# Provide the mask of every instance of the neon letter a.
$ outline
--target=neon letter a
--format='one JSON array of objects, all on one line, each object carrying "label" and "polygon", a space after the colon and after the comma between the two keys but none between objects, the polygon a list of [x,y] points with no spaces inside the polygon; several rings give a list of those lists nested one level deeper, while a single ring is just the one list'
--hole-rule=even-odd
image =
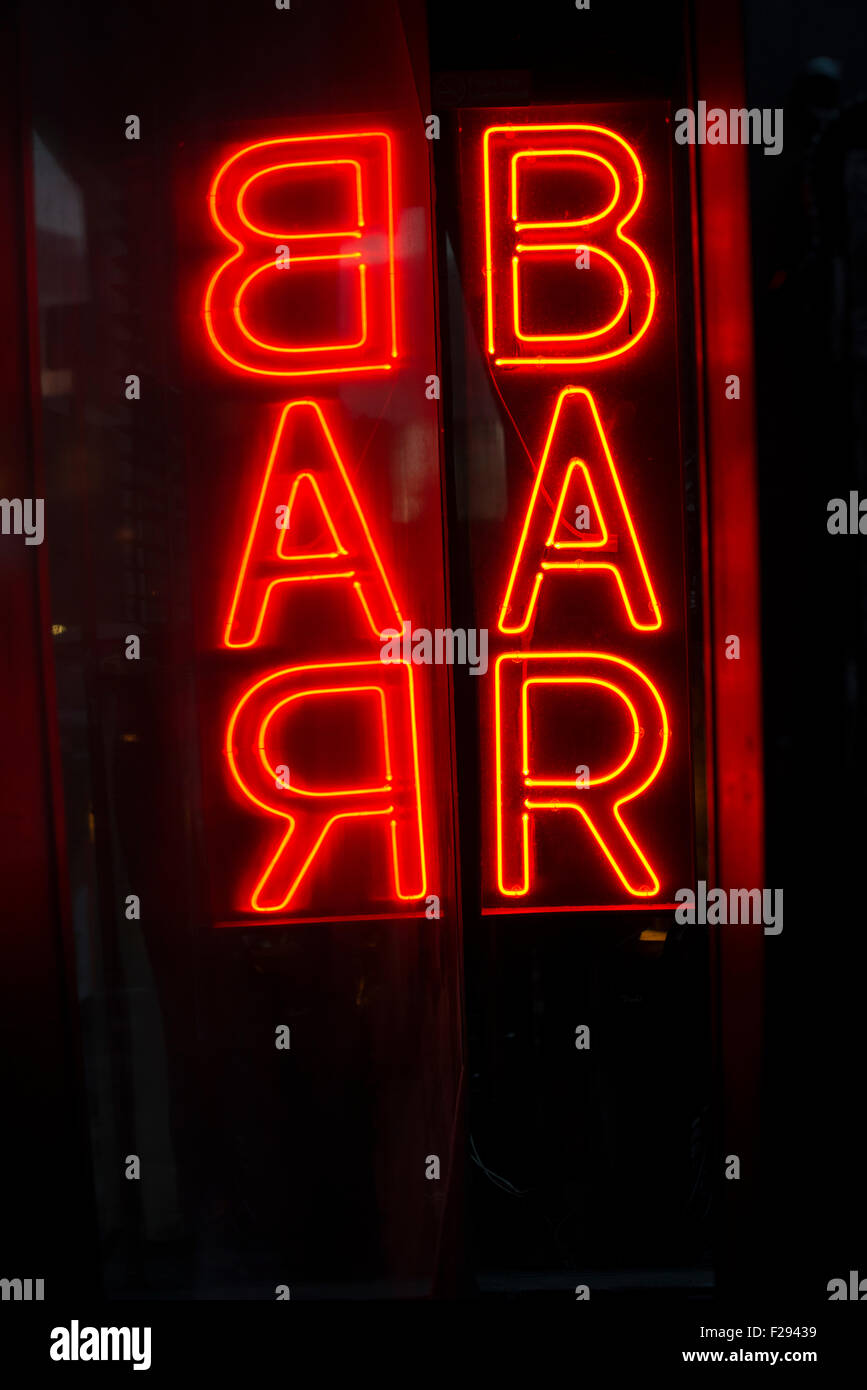
[{"label": "neon letter a", "polygon": [[[584,388],[568,387],[558,397],[499,615],[499,630],[504,633],[525,633],[534,615],[542,582],[547,572],[567,570],[578,574],[603,570],[615,579],[629,622],[638,630],[655,630],[661,626],[660,610],[593,396]],[[586,539],[557,540],[569,487],[576,470],[582,472],[602,533]],[[602,551],[612,551],[612,538],[616,538],[616,557],[600,558]]]},{"label": "neon letter a", "polygon": [[[248,647],[258,643],[275,588],[285,598],[307,583],[339,580],[351,584],[364,618],[377,638],[384,628],[402,629],[403,621],[367,522],[341,458],[321,406],[312,400],[291,401],[282,411],[272,443],[259,496],[242,558],[224,637],[226,647]],[[293,515],[301,500],[318,510],[325,544],[313,552],[293,541]]]}]

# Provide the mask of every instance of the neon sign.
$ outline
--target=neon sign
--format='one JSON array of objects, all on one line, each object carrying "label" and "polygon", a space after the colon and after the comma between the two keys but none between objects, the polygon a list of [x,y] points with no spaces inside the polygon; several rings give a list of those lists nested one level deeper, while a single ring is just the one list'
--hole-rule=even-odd
[{"label": "neon sign", "polygon": [[[481,694],[482,910],[490,913],[661,906],[692,873],[691,783],[671,224],[666,207],[665,135],[625,109],[585,121],[543,111],[464,113],[463,270],[491,388],[486,404],[501,430],[499,523],[473,535],[476,626],[491,636],[491,663]],[[218,551],[224,597],[215,635],[220,657],[221,786],[209,797],[230,807],[218,859],[224,917],[261,923],[329,916],[419,914],[442,873],[441,837],[453,807],[435,799],[436,743],[449,711],[433,697],[431,669],[381,656],[381,636],[421,625],[410,530],[397,568],[395,517],[416,504],[389,491],[389,457],[369,452],[385,390],[372,400],[377,374],[396,386],[414,346],[400,336],[395,139],[384,131],[361,131],[254,141],[219,161],[209,186],[209,215],[224,247],[203,288],[202,325],[217,362],[263,392],[255,450],[242,442],[239,469],[256,482],[240,528]],[[424,522],[439,534],[441,504],[435,448]],[[418,389],[404,397],[396,418],[417,427]]]},{"label": "neon sign", "polygon": [[[530,829],[540,812],[574,811],[579,815],[622,886],[634,898],[658,895],[661,882],[625,821],[620,808],[644,794],[656,778],[666,756],[670,734],[665,706],[657,688],[639,667],[607,652],[517,652],[501,655],[496,662],[495,711],[497,842],[497,882],[503,896],[519,898],[527,895],[534,870]],[[595,685],[625,703],[631,716],[630,745],[618,767],[584,777],[579,787],[576,775],[536,776],[529,716],[529,697],[532,687]]]},{"label": "neon sign", "polygon": [[[227,647],[246,647],[259,642],[269,610],[279,619],[276,590],[281,586],[342,580],[351,586],[373,638],[390,625],[404,623],[362,508],[339,453],[322,407],[314,400],[301,400],[288,403],[281,413],[266,466],[227,621],[224,640]],[[292,545],[292,518],[302,486],[310,491],[327,532],[329,549],[301,550]],[[285,507],[284,525],[275,524],[280,506]]]},{"label": "neon sign", "polygon": [[[595,124],[493,125],[483,132],[483,155],[487,349],[497,366],[559,366],[603,362],[630,350],[649,328],[656,301],[656,286],[650,262],[643,249],[625,233],[643,201],[645,174],[633,147],[616,131]],[[574,267],[576,248],[586,248],[594,270],[601,258],[608,274],[616,275],[620,291],[620,303],[609,322],[587,326],[573,325],[567,333],[538,325],[535,332],[523,330],[523,279],[536,260],[553,261],[568,277]],[[604,168],[612,183],[611,200],[599,210],[557,220],[527,219],[525,187],[539,167],[555,164],[566,179],[587,162]],[[580,238],[566,236],[566,232],[580,232]],[[553,232],[561,233],[559,241],[550,239]]]},{"label": "neon sign", "polygon": [[[233,835],[232,903],[219,902],[220,915],[261,922],[290,921],[332,900],[336,865],[352,863],[356,886],[352,907],[374,915],[417,912],[429,889],[432,857],[428,841],[425,742],[427,697],[419,704],[419,674],[408,660],[385,665],[380,658],[380,632],[404,627],[404,619],[377,536],[384,488],[362,487],[351,442],[351,416],[324,383],[279,403],[265,458],[238,461],[260,473],[242,544],[229,562],[235,575],[219,627],[229,694],[223,705],[223,799],[229,790],[238,829]],[[274,390],[275,378],[321,378],[393,371],[399,359],[394,194],[394,141],[388,133],[362,132],[293,136],[248,144],[223,160],[210,184],[209,204],[213,226],[234,249],[213,269],[204,291],[201,322],[219,362]]]},{"label": "neon sign", "polygon": [[[223,162],[212,181],[209,197],[211,216],[217,231],[236,248],[215,270],[204,294],[204,324],[213,347],[233,367],[261,377],[306,377],[390,370],[398,357],[392,139],[386,132],[354,132],[260,141],[242,148]],[[309,342],[306,310],[320,311],[329,295],[346,308],[347,336],[334,336],[335,326],[323,330],[322,341]],[[318,225],[308,210],[327,203],[329,193],[336,193],[340,209],[332,213],[338,225]],[[293,195],[272,226],[263,226],[269,194]],[[278,291],[289,295],[289,303],[276,328],[269,302]],[[264,325],[255,329],[257,311]]]},{"label": "neon sign", "polygon": [[[526,633],[535,612],[544,578],[555,571],[566,571],[576,575],[605,570],[615,581],[631,626],[642,631],[661,627],[661,615],[615,463],[607,444],[594,398],[584,387],[567,387],[557,396],[548,437],[541,457],[498,620],[499,630],[504,633]],[[563,520],[564,505],[574,469],[583,472],[601,533],[591,540],[573,534],[569,539],[556,539]],[[608,545],[611,532],[619,536],[617,560],[583,559],[581,552],[601,552]],[[547,497],[552,491],[558,499],[552,516]],[[566,558],[567,552],[575,552],[575,558]],[[559,443],[558,453],[552,453],[555,443]]]},{"label": "neon sign", "polygon": [[[481,230],[466,227],[465,281],[477,286],[478,323],[505,441],[506,518],[495,541],[486,531],[473,543],[477,602],[498,635],[489,716],[481,723],[484,797],[483,910],[493,912],[664,905],[691,869],[691,802],[675,343],[669,286],[673,278],[671,224],[664,198],[666,171],[662,111],[653,137],[645,110],[625,107],[608,119],[564,119],[563,111],[462,112],[464,204],[481,210]],[[658,282],[667,290],[662,314]]]},{"label": "neon sign", "polygon": [[[425,853],[412,666],[383,667],[379,660],[292,667],[269,673],[244,692],[230,717],[225,745],[231,773],[244,795],[263,812],[286,822],[285,829],[263,865],[250,892],[250,908],[258,914],[288,910],[302,882],[311,871],[325,839],[338,822],[381,817],[389,836],[395,897],[406,902],[425,897],[426,889]],[[283,781],[276,770],[281,757],[293,759],[291,739],[274,737],[275,718],[294,705],[300,707],[325,700],[367,700],[372,697],[377,706],[381,730],[382,769],[377,785],[299,786],[291,776]]]}]

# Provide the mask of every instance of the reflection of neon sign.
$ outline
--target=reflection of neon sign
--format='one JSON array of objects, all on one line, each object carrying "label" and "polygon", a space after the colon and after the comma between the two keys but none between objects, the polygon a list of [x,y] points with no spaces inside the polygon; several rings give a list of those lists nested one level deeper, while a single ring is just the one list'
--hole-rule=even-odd
[{"label": "reflection of neon sign", "polygon": [[[345,468],[321,406],[313,400],[293,401],[282,409],[242,559],[225,633],[227,647],[247,647],[259,642],[268,609],[276,609],[273,596],[276,587],[310,582],[343,581],[350,583],[374,638],[388,626],[402,627],[403,621],[362,508]],[[334,548],[311,553],[291,546],[291,515],[302,483],[310,488]],[[286,525],[277,527],[274,520],[279,507],[286,507]]]},{"label": "reflection of neon sign", "polygon": [[[258,913],[278,912],[289,908],[298,889],[310,871],[327,835],[339,820],[356,821],[373,817],[385,818],[390,838],[395,896],[403,901],[421,898],[427,892],[416,717],[411,666],[401,663],[389,668],[378,660],[298,666],[270,672],[243,693],[229,720],[226,747],[231,773],[246,798],[270,816],[286,821],[288,825],[249,894],[249,906]],[[270,735],[277,715],[294,704],[301,707],[337,698],[363,701],[372,695],[378,697],[382,743],[382,777],[378,786],[300,787],[293,782],[278,788],[277,766],[284,757],[292,766],[292,742],[283,736],[278,757]]]},{"label": "reflection of neon sign", "polygon": [[[234,367],[262,377],[295,377],[389,370],[398,356],[394,239],[393,158],[391,137],[385,132],[360,132],[266,140],[242,148],[223,163],[210,186],[210,208],[215,227],[236,249],[214,272],[205,293],[204,322],[213,347]],[[309,342],[304,295],[312,290],[314,301],[343,296],[350,306],[348,337]],[[347,209],[338,226],[307,226],[303,215],[315,203],[321,175],[327,190],[338,193]],[[249,202],[270,192],[290,198],[291,211],[279,225],[264,227],[250,216]],[[286,299],[277,342],[271,300],[276,288]],[[257,290],[259,312],[265,311],[266,323],[254,332],[250,325]],[[281,267],[276,242],[289,246],[288,270]],[[268,330],[276,336],[269,341],[263,334]]]},{"label": "reflection of neon sign", "polygon": [[[285,911],[314,863],[329,831],[339,821],[377,816],[390,818],[394,895],[402,901],[424,896],[426,890],[417,725],[411,666],[400,662],[394,675],[379,660],[293,667],[268,674],[246,691],[230,715],[226,748],[232,775],[245,796],[267,814],[285,819],[289,826],[250,895],[249,906],[256,912]],[[282,411],[266,466],[233,596],[224,639],[227,647],[249,647],[261,642],[267,612],[272,609],[270,637],[281,613],[273,597],[278,586],[342,581],[351,586],[378,650],[380,630],[403,620],[365,516],[342,461],[322,408],[316,401],[292,401]],[[379,694],[385,780],[377,787],[352,786],[304,789],[295,782],[280,787],[266,739],[276,712],[302,700],[309,703],[338,695],[356,697]],[[303,482],[316,499],[332,548],[311,553],[288,546],[293,505]],[[275,513],[285,505],[287,526],[275,527]],[[291,751],[284,747],[282,757],[292,767]],[[365,685],[356,684],[361,674],[368,676]]]},{"label": "reflection of neon sign", "polygon": [[[281,825],[276,843],[256,852],[256,872],[242,889],[237,905],[248,914],[285,914],[311,899],[311,884],[338,834],[341,850],[361,831],[384,834],[391,867],[390,897],[404,904],[425,897],[427,881],[415,674],[406,661],[384,666],[379,656],[381,630],[403,627],[403,618],[364,509],[335,436],[334,403],[306,398],[288,401],[280,412],[251,517],[223,630],[223,648],[235,651],[280,646],[292,615],[293,643],[303,631],[297,620],[312,592],[343,585],[356,606],[365,659],[311,661],[279,667],[248,681],[228,716],[224,743],[229,773],[244,802]],[[210,188],[210,210],[216,228],[236,248],[212,275],[205,292],[203,316],[208,338],[225,362],[263,379],[391,370],[398,356],[395,266],[392,139],[382,131],[264,140],[245,147],[221,164]],[[334,714],[342,741],[336,769],[303,771],[312,746],[322,752],[322,728]],[[330,293],[347,331],[317,338],[316,315]],[[346,730],[354,719],[369,719],[373,710],[372,734],[359,745]],[[287,248],[289,261],[281,264],[275,253]],[[379,771],[363,770],[372,755]]]}]

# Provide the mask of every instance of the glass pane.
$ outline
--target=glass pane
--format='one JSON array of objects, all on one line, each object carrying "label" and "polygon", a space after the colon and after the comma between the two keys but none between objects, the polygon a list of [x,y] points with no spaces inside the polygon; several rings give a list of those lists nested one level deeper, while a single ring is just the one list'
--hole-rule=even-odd
[{"label": "glass pane", "polygon": [[483,1289],[515,1292],[575,1287],[704,1286],[710,1280],[711,1030],[707,939],[674,923],[671,907],[707,859],[704,830],[695,845],[695,804],[704,807],[696,458],[681,443],[696,431],[687,400],[689,255],[676,259],[679,223],[670,174],[668,104],[648,101],[605,106],[522,106],[458,109],[450,120],[438,177],[451,360],[449,433],[454,469],[455,606],[461,623],[488,628],[491,680],[458,699],[465,899],[472,1222],[477,1280]]},{"label": "glass pane", "polygon": [[108,1294],[176,1298],[413,1295],[430,1291],[450,1188],[460,1057],[458,929],[453,851],[449,667],[381,660],[381,628],[446,628],[437,395],[425,383],[436,373],[428,153],[413,66],[425,66],[424,48],[409,50],[396,4],[342,7],[340,44],[322,12],[176,9],[170,46],[137,8],[96,5],[93,30],[62,4],[40,12],[30,75],[49,560],[71,890],[98,1205]]}]

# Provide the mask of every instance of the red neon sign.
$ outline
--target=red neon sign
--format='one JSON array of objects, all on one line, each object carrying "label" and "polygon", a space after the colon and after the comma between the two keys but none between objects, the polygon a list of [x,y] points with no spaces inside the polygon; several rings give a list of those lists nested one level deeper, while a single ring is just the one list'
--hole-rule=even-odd
[{"label": "red neon sign", "polygon": [[[238,573],[224,635],[226,648],[248,648],[276,637],[282,612],[275,590],[303,602],[300,588],[340,581],[351,588],[377,659],[287,667],[258,678],[244,693],[229,716],[226,749],[231,775],[244,796],[262,811],[288,823],[280,841],[252,888],[244,891],[246,905],[257,914],[289,911],[305,878],[312,873],[326,838],[341,821],[386,817],[391,843],[394,897],[408,902],[425,896],[426,879],[418,732],[412,666],[400,663],[393,674],[378,658],[380,631],[403,620],[358,496],[352,485],[321,404],[307,399],[286,404],[278,421]],[[337,697],[379,697],[383,773],[378,785],[301,786],[291,775],[282,783],[275,768],[294,765],[293,741],[285,739],[281,757],[273,753],[275,716],[289,707]],[[321,515],[329,549],[292,550],[292,513],[301,485],[308,486]]]},{"label": "red neon sign", "polygon": [[481,740],[484,804],[483,911],[649,907],[669,901],[677,883],[691,881],[691,796],[686,687],[681,500],[674,327],[668,293],[662,312],[657,284],[669,285],[673,272],[670,216],[659,191],[667,187],[664,114],[644,115],[630,122],[643,136],[637,140],[615,111],[584,120],[534,109],[523,112],[462,112],[466,206],[480,208],[480,227],[464,239],[480,267],[477,319],[501,411],[508,517],[495,542],[487,530],[476,545],[477,613],[497,635],[488,735]]},{"label": "red neon sign", "polygon": [[[567,819],[562,812],[578,813],[626,892],[635,898],[658,895],[661,882],[620,811],[622,807],[644,794],[656,778],[665,759],[670,736],[667,713],[659,691],[643,671],[625,659],[601,652],[518,652],[501,655],[496,662],[495,707],[497,841],[497,881],[502,895],[519,898],[528,894],[533,870],[530,825],[541,812],[557,813],[561,822]],[[631,718],[631,743],[618,766],[601,772],[589,772],[579,788],[575,774],[540,777],[535,774],[529,707],[530,689],[563,686],[595,685],[626,704]]]},{"label": "red neon sign", "polygon": [[[261,640],[267,614],[280,619],[275,592],[278,588],[284,596],[301,584],[341,581],[351,586],[371,635],[378,640],[379,632],[392,625],[402,626],[403,620],[364,513],[340,455],[323,408],[313,400],[291,401],[281,412],[241,561],[224,635],[226,647],[250,647]],[[302,485],[312,491],[331,545],[327,550],[306,551],[292,545],[292,517]]]},{"label": "red neon sign", "polygon": [[[492,112],[462,122],[474,153],[463,164],[476,189],[461,205],[476,217],[464,241],[478,268],[478,325],[501,410],[503,527],[487,527],[476,553],[477,623],[491,634],[491,673],[484,689],[482,910],[538,911],[664,905],[676,884],[691,881],[691,802],[673,296],[656,292],[674,276],[670,221],[663,215],[667,173],[658,136],[640,138],[617,119],[567,120],[536,110],[527,126]],[[427,838],[431,824],[430,682],[408,664],[383,665],[379,634],[404,628],[404,614],[390,576],[397,541],[386,454],[375,468],[350,411],[309,388],[279,406],[237,552],[220,627],[224,669],[238,672],[221,714],[226,778],[238,830],[233,912],[257,921],[297,920],[319,911],[337,877],[339,904],[385,912],[422,901],[440,862]],[[398,360],[393,140],[381,131],[257,141],[223,161],[210,186],[211,219],[233,250],[209,276],[203,306],[204,330],[222,360],[268,386],[276,378],[394,370]],[[355,894],[339,869],[348,854],[358,876]],[[281,269],[274,252],[289,249],[289,266]]]},{"label": "red neon sign", "polygon": [[[620,134],[599,124],[493,124],[483,135],[483,174],[487,350],[496,366],[566,366],[602,362],[628,351],[648,331],[656,303],[656,283],[646,251],[626,233],[644,198],[645,175],[635,150]],[[528,329],[523,281],[529,269],[538,262],[551,262],[571,279],[578,250],[589,252],[585,275],[599,274],[601,259],[604,275],[615,276],[620,301],[608,322],[573,323],[565,333],[539,323]],[[606,171],[613,189],[607,205],[574,217],[531,220],[526,211],[525,184],[540,167],[559,166],[559,176],[567,192],[578,168],[589,163]]]},{"label": "red neon sign", "polygon": [[[383,131],[294,135],[247,144],[219,163],[208,192],[211,220],[231,248],[204,285],[203,328],[220,361],[269,389],[277,379],[312,379],[278,406],[266,449],[247,447],[237,460],[241,477],[255,469],[254,494],[228,560],[232,576],[219,622],[218,711],[205,722],[211,735],[206,762],[209,768],[218,723],[223,754],[218,780],[206,772],[213,815],[215,917],[266,924],[343,916],[420,915],[431,883],[442,893],[439,841],[429,842],[431,764],[429,721],[435,701],[424,676],[408,663],[382,663],[380,632],[405,624],[389,573],[395,558],[415,540],[384,531],[396,504],[387,466],[388,430],[376,430],[388,396],[353,396],[356,413],[334,399],[333,377],[395,371],[399,358],[393,137]],[[225,570],[227,557],[211,531],[211,564]],[[256,438],[261,434],[261,407],[250,414]],[[417,454],[414,486],[424,477]],[[412,291],[409,308],[418,310],[418,290]]]},{"label": "red neon sign", "polygon": [[[638,630],[654,630],[661,626],[661,614],[615,463],[606,440],[595,401],[584,387],[567,387],[558,395],[497,623],[502,633],[525,633],[535,613],[544,577],[558,571],[581,574],[602,571],[610,575],[616,582],[630,624]],[[602,534],[586,540],[573,533],[571,538],[557,539],[570,482],[575,469],[584,474]],[[618,539],[617,560],[583,559],[582,552],[601,552],[608,544],[612,530]],[[552,493],[558,498],[552,517],[547,498]]]},{"label": "red neon sign", "polygon": [[[267,855],[249,892],[249,908],[257,914],[289,910],[306,876],[311,873],[327,835],[337,833],[338,823],[380,818],[389,836],[395,897],[406,902],[423,897],[427,891],[417,731],[412,667],[401,662],[390,668],[376,660],[284,668],[261,678],[242,694],[228,722],[226,749],[231,773],[244,796],[262,811],[287,823],[274,849]],[[275,738],[276,717],[292,708],[350,696],[355,701],[376,698],[381,732],[381,774],[376,785],[300,786],[291,775],[280,777],[278,765],[292,766],[295,761],[291,737]]]},{"label": "red neon sign", "polygon": [[[394,228],[393,141],[386,132],[353,132],[258,141],[241,149],[224,161],[213,179],[209,196],[210,215],[219,233],[236,248],[215,270],[205,292],[204,323],[213,348],[233,367],[258,376],[286,378],[391,370],[398,355]],[[336,317],[346,317],[346,329],[338,334],[333,321],[312,342],[308,315],[320,313],[327,299],[334,300]],[[269,194],[289,197],[289,207],[268,226],[262,226],[263,212],[252,206]],[[322,225],[309,209],[328,202],[327,194],[336,192],[341,206],[333,225]],[[279,293],[279,313],[273,303]]]}]

